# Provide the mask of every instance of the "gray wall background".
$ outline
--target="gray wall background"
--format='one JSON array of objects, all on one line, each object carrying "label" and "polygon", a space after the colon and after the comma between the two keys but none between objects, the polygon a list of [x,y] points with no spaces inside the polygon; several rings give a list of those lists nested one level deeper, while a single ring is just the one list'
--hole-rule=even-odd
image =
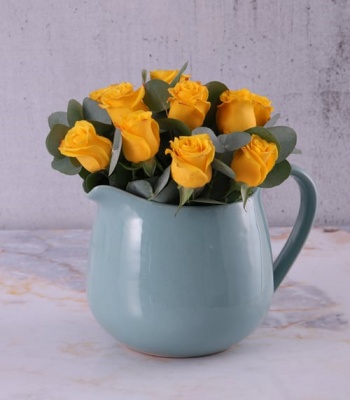
[{"label": "gray wall background", "polygon": [[[1,55],[0,62],[1,80],[0,133],[1,141],[0,170],[0,229],[91,227],[95,208],[82,191],[80,178],[61,175],[50,167],[51,157],[47,154],[44,143],[48,131],[47,116],[54,111],[65,110],[69,99],[74,98],[81,101],[91,90],[120,81],[132,81],[137,87],[141,82],[141,69],[176,69],[188,60],[193,79],[203,81],[220,80],[232,88],[248,87],[252,91],[266,95],[272,99],[276,112],[281,113],[281,123],[294,127],[298,134],[298,145],[303,154],[292,156],[291,161],[305,168],[315,181],[319,191],[319,203],[316,225],[350,225],[349,187],[350,119],[349,57],[350,53],[350,8],[348,0],[146,0],[61,0],[4,0],[1,5]],[[265,204],[271,226],[291,225],[295,217],[299,196],[295,184],[290,180],[279,188],[264,192]]]}]

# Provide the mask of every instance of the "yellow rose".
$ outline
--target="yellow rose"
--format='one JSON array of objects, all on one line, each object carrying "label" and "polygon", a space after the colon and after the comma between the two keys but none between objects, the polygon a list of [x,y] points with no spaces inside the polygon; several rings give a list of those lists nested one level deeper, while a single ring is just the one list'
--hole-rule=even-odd
[{"label": "yellow rose", "polygon": [[266,97],[255,94],[246,89],[241,89],[236,91],[232,90],[224,91],[220,96],[220,100],[223,102],[217,107],[216,121],[219,131],[224,134],[238,131],[242,131],[257,126],[263,126],[270,118],[271,113],[274,109],[271,105],[271,101]]},{"label": "yellow rose", "polygon": [[209,94],[207,87],[198,82],[187,80],[177,83],[174,88],[167,89],[172,96],[168,100],[170,103],[170,108],[168,116],[170,118],[178,119],[188,125],[191,130],[196,128],[202,126],[205,117],[210,107],[210,103],[207,101]]},{"label": "yellow rose", "polygon": [[94,172],[105,169],[109,165],[112,148],[112,144],[110,140],[104,137],[97,135],[94,126],[87,121],[82,120],[76,122],[73,128],[69,130],[59,146],[59,150],[63,155],[76,158],[85,169],[90,172]]},{"label": "yellow rose", "polygon": [[145,88],[142,86],[134,92],[133,85],[127,82],[121,82],[123,83],[110,85],[109,87],[99,89],[90,93],[90,98],[100,103],[100,107],[106,109],[114,125],[119,127],[119,122],[122,116],[128,112],[140,110],[147,111],[148,107],[142,101],[145,94]]},{"label": "yellow rose", "polygon": [[125,158],[130,161],[136,163],[146,161],[154,157],[158,151],[160,143],[159,126],[157,122],[152,117],[152,113],[149,111],[136,111],[124,115],[120,121],[120,128],[123,141],[122,147]]},{"label": "yellow rose", "polygon": [[[170,84],[178,74],[179,70],[152,70],[154,71],[150,71],[150,78],[152,79],[156,79],[164,81]],[[187,80],[191,77],[187,74],[182,74],[180,78],[180,81]]]},{"label": "yellow rose", "polygon": [[235,181],[246,183],[250,187],[256,187],[263,183],[267,175],[273,168],[278,157],[278,150],[275,143],[270,143],[256,135],[252,135],[251,142],[242,148],[235,151],[233,159],[231,163],[231,167],[236,176]]},{"label": "yellow rose", "polygon": [[171,169],[172,179],[178,184],[186,188],[198,188],[203,186],[211,180],[212,174],[212,169],[211,164],[215,155],[215,148],[208,134],[199,134],[192,136],[182,136],[170,142],[171,149],[166,149],[165,154],[170,154],[172,158]]}]

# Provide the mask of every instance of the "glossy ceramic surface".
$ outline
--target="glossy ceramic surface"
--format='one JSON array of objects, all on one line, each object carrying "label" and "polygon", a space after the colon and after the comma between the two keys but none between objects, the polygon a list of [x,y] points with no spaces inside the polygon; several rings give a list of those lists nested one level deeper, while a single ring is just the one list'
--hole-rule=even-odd
[{"label": "glossy ceramic surface", "polygon": [[98,186],[89,193],[89,197],[99,205],[92,236],[88,280],[88,299],[93,313],[102,326],[121,342],[138,351],[161,356],[176,357],[200,356],[223,351],[252,332],[264,317],[269,307],[274,288],[278,286],[300,251],[312,225],[316,206],[316,192],[312,182],[302,170],[294,168],[293,173],[301,192],[301,206],[295,226],[289,240],[273,266],[269,235],[259,190],[249,199],[245,211],[241,203],[219,206],[185,206],[176,214],[177,207],[147,201],[111,187]]}]

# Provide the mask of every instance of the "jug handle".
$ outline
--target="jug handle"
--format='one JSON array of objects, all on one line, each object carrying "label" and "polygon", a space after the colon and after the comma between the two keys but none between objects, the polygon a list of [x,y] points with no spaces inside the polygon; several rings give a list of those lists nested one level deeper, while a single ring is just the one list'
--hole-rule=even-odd
[{"label": "jug handle", "polygon": [[316,211],[317,201],[317,194],[315,186],[311,178],[299,167],[292,165],[291,175],[298,185],[300,193],[300,203],[297,218],[290,234],[284,246],[274,262],[273,266],[274,270],[274,291],[278,288],[284,278],[290,269],[301,250],[305,242],[312,227]]}]

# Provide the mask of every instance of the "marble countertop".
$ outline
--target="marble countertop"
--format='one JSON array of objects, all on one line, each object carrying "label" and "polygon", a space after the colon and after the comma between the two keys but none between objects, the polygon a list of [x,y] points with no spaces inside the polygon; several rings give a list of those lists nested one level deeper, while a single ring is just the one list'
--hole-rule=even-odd
[{"label": "marble countertop", "polygon": [[[0,400],[107,400],[111,399],[144,400],[167,399],[190,400],[263,399],[318,400],[348,400],[350,395],[350,232],[345,229],[319,229],[313,230],[300,256],[274,297],[270,312],[261,327],[246,339],[226,352],[206,357],[190,359],[170,359],[148,356],[131,351],[111,338],[94,320],[87,305],[84,289],[90,231],[81,230],[43,231],[0,231]],[[273,252],[277,254],[288,234],[289,229],[275,228],[271,230]]]}]

